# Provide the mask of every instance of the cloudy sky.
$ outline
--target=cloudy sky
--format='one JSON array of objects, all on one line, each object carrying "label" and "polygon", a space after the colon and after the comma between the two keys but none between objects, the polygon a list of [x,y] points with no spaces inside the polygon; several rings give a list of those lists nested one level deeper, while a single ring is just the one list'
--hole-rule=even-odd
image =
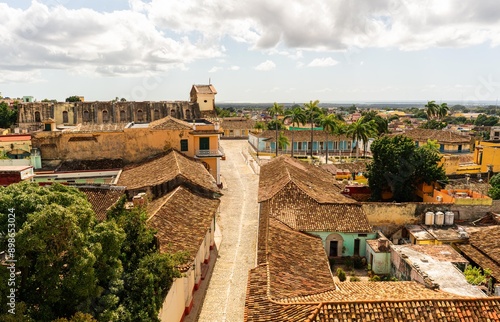
[{"label": "cloudy sky", "polygon": [[109,100],[118,96],[131,100],[188,100],[191,84],[207,84],[210,80],[219,92],[216,98],[217,102],[306,102],[317,99],[323,102],[413,101],[454,101],[468,103],[497,100],[500,96],[500,6],[497,0],[369,0],[129,0],[0,0],[0,92],[7,97],[33,96],[39,100],[46,98],[61,100],[72,95],[84,95],[86,100]]}]

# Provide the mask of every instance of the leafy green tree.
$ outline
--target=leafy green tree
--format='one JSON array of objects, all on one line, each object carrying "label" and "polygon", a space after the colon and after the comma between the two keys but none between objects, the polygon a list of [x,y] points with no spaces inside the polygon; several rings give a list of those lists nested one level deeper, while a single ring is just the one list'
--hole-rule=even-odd
[{"label": "leafy green tree", "polygon": [[358,160],[359,154],[359,145],[362,140],[365,145],[365,152],[366,150],[366,145],[370,137],[376,136],[377,132],[376,124],[374,120],[368,121],[370,122],[365,122],[362,117],[355,122],[348,125],[347,132],[346,131],[347,136],[351,137],[353,141],[356,141],[356,160]]},{"label": "leafy green tree", "polygon": [[277,131],[283,129],[283,124],[281,120],[272,120],[267,123],[267,128],[268,130],[272,130]]},{"label": "leafy green tree", "polygon": [[431,119],[424,123],[419,126],[419,128],[428,129],[435,129],[440,130],[446,127],[448,125],[444,122],[443,122],[433,119]]},{"label": "leafy green tree", "polygon": [[254,128],[255,129],[261,131],[267,128],[266,124],[263,122],[259,121],[255,123]]},{"label": "leafy green tree", "polygon": [[6,102],[0,102],[0,128],[10,128],[17,120],[17,108],[13,109],[12,110]]},{"label": "leafy green tree", "polygon": [[326,134],[326,141],[325,154],[326,158],[325,163],[328,164],[328,154],[329,134],[333,134],[339,122],[336,117],[335,114],[331,114],[327,115],[322,115],[319,120],[320,125],[323,127],[323,130]]},{"label": "leafy green tree", "polygon": [[310,153],[311,159],[313,156],[313,151],[314,133],[313,135],[314,129],[314,125],[317,119],[318,119],[322,112],[318,105],[319,104],[319,100],[312,101],[312,100],[308,103],[304,103],[304,109],[307,120],[310,122],[311,126]]},{"label": "leafy green tree", "polygon": [[64,100],[67,102],[80,102],[81,100],[82,99],[78,96],[71,96],[67,98]]},{"label": "leafy green tree", "polygon": [[[285,116],[284,120],[290,120],[292,124],[292,127],[298,126],[300,124],[305,124],[306,120],[306,116],[303,109],[299,106],[297,106],[291,109],[287,109],[285,112]],[[294,157],[294,129],[292,129],[291,134],[292,149],[291,153],[291,157]]]},{"label": "leafy green tree", "polygon": [[[124,209],[125,198],[121,199],[109,212],[107,221],[97,223],[93,212],[85,196],[76,189],[56,184],[46,187],[41,187],[35,184],[23,182],[0,189],[0,231],[7,231],[8,209],[13,208],[16,213],[16,244],[17,268],[21,273],[17,281],[18,289],[17,304],[24,314],[22,321],[40,320],[49,321],[59,318],[63,321],[93,321],[91,316],[101,321],[156,321],[161,304],[174,279],[180,276],[175,267],[187,261],[187,254],[159,254],[154,241],[155,232],[146,225],[146,214],[144,208],[135,208],[131,211]],[[8,290],[0,282],[0,296],[6,298]],[[0,236],[0,251],[5,249],[7,239]],[[0,279],[7,277],[5,267],[0,266]],[[6,306],[0,306],[0,321],[6,312]]]},{"label": "leafy green tree", "polygon": [[400,202],[414,201],[416,197],[414,193],[418,185],[424,182],[430,184],[433,182],[446,182],[447,180],[443,166],[438,166],[441,157],[432,145],[419,147],[416,147],[414,141],[407,137],[402,135],[392,136],[393,137],[385,136],[379,138],[372,143],[371,148],[373,160],[367,167],[366,177],[368,178],[373,200],[382,200],[382,192],[391,192],[395,201]]},{"label": "leafy green tree", "polygon": [[496,174],[490,178],[489,183],[491,187],[490,188],[488,192],[488,196],[495,200],[499,200],[500,198],[500,173],[498,173]]},{"label": "leafy green tree", "polygon": [[498,124],[499,120],[500,119],[496,116],[488,116],[484,114],[479,114],[474,123],[474,125],[479,126],[494,126]]}]

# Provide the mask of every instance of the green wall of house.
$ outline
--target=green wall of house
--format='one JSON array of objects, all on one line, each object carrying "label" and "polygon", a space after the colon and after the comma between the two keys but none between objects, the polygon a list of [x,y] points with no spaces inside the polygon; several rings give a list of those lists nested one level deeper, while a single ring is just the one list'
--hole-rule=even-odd
[{"label": "green wall of house", "polygon": [[[377,239],[377,233],[352,233],[330,232],[320,232],[311,231],[307,232],[307,233],[321,237],[326,252],[329,257],[330,255],[330,240],[328,237],[333,234],[341,235],[342,239],[342,246],[339,246],[338,256],[354,256],[355,240],[359,238],[359,256],[364,257],[366,256],[366,240]],[[342,247],[345,247],[345,251],[340,255]]]}]

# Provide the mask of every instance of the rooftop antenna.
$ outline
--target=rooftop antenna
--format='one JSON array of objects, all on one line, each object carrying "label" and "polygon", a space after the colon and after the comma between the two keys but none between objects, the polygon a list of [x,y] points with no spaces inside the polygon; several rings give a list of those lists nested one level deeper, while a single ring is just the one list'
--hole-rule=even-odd
[{"label": "rooftop antenna", "polygon": [[209,76],[209,85],[211,85],[211,78]]}]

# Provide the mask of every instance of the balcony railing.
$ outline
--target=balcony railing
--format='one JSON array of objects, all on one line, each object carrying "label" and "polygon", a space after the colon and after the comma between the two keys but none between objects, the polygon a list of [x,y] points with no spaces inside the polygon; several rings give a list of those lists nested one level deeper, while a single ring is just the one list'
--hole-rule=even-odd
[{"label": "balcony railing", "polygon": [[224,151],[223,153],[222,148],[218,148],[220,149],[210,149],[196,150],[196,156],[199,157],[220,157],[224,156]]}]

